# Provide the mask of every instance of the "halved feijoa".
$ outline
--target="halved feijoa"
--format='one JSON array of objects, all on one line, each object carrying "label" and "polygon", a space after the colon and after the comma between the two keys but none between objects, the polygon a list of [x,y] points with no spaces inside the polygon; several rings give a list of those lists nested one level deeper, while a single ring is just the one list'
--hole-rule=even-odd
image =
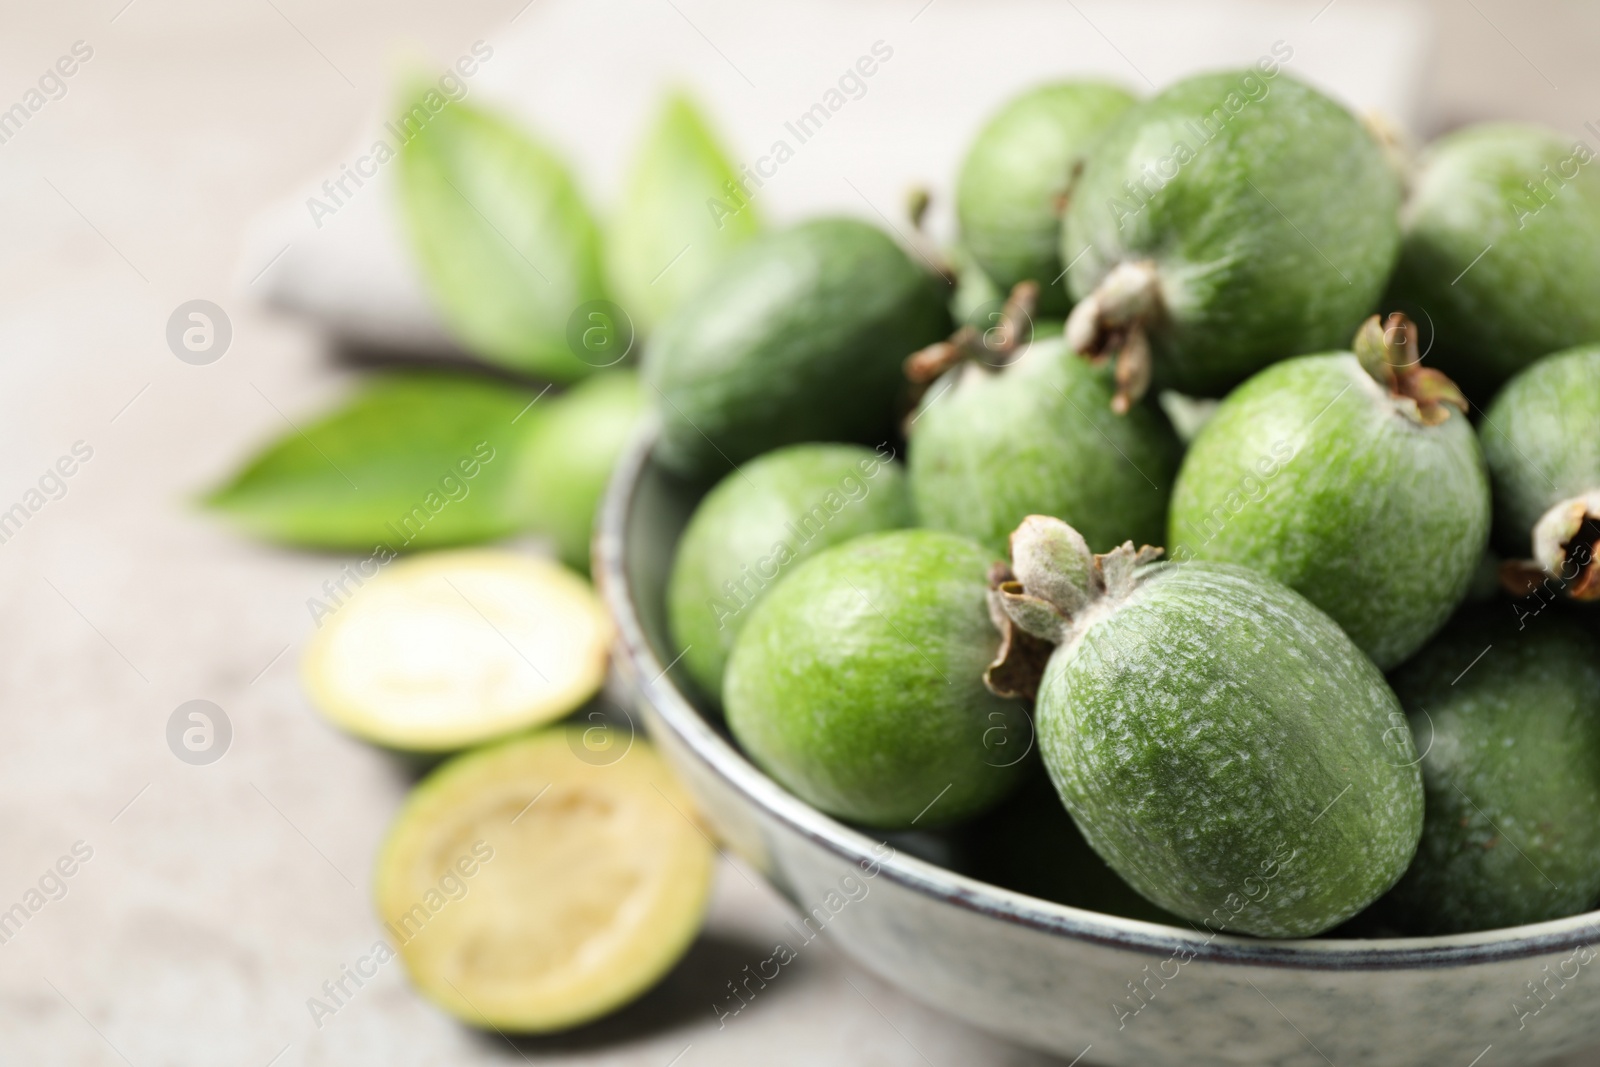
[{"label": "halved feijoa", "polygon": [[312,702],[338,726],[375,743],[407,751],[450,751],[560,719],[593,695],[603,680],[612,627],[591,588],[580,577],[550,561],[504,551],[468,550],[427,555],[402,562],[366,581],[324,619],[305,651],[303,677]]},{"label": "halved feijoa", "polygon": [[379,855],[375,877],[375,906],[414,984],[425,996],[464,1021],[505,1031],[547,1033],[593,1020],[644,993],[679,960],[700,927],[714,868],[714,847],[696,821],[691,803],[656,752],[640,737],[607,762],[594,759],[576,727],[544,731],[457,757],[427,777],[402,808]]}]

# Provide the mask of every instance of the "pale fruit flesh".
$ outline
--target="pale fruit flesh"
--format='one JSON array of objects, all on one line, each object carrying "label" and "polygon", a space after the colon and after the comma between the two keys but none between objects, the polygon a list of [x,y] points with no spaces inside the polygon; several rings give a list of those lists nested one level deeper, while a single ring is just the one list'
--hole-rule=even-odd
[{"label": "pale fruit flesh", "polygon": [[318,630],[306,650],[303,671],[311,701],[341,728],[379,744],[407,751],[450,751],[560,719],[591,697],[601,686],[613,630],[589,584],[553,562],[504,551],[473,550],[437,553],[397,563],[362,585]]},{"label": "pale fruit flesh", "polygon": [[[579,1025],[621,1006],[647,990],[681,957],[701,925],[713,869],[714,847],[695,817],[691,803],[648,743],[631,735],[596,759],[576,727],[545,731],[458,757],[421,786],[399,815],[377,865],[377,907],[415,985],[428,997],[469,1024],[522,1032],[546,1032]],[[430,898],[445,879],[457,890]],[[472,857],[473,876],[465,876],[460,858]]]}]

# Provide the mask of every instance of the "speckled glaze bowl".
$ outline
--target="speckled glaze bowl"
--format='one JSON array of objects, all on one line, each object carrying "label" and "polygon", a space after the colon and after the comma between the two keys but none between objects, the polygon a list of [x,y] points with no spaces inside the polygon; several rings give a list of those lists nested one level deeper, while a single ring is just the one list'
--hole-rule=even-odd
[{"label": "speckled glaze bowl", "polygon": [[643,434],[614,474],[595,541],[594,572],[620,632],[615,661],[622,687],[648,732],[677,770],[726,846],[775,885],[803,915],[792,927],[797,940],[823,932],[862,966],[932,1006],[989,1031],[1085,1065],[1450,1065],[1470,1067],[1533,1063],[1600,1043],[1600,913],[1488,933],[1438,938],[1276,941],[1213,935],[1084,911],[1003,889],[916,857],[907,840],[876,838],[817,812],[766,777],[730,742],[717,717],[698,709],[671,664],[676,654],[666,637],[664,589],[676,541],[702,491],[676,480],[652,461],[653,432]]}]

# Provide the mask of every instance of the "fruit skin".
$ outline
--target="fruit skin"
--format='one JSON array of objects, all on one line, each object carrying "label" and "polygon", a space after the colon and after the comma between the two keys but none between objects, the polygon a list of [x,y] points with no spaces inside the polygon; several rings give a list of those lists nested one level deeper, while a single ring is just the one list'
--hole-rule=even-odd
[{"label": "fruit skin", "polygon": [[1386,670],[1404,661],[1441,628],[1468,591],[1487,541],[1490,519],[1488,479],[1476,437],[1465,416],[1456,410],[1436,426],[1417,422],[1413,401],[1392,397],[1349,352],[1287,359],[1255,375],[1226,398],[1185,454],[1173,494],[1169,538],[1174,558],[1215,560],[1248,566],[1292,587],[1332,617],[1378,666]]},{"label": "fruit skin", "polygon": [[[700,931],[716,867],[716,849],[694,818],[692,801],[648,742],[633,736],[624,756],[599,762],[577,755],[587,751],[582,729],[572,726],[545,730],[467,752],[438,767],[409,795],[390,828],[374,867],[374,905],[413,982],[434,1003],[468,1024],[519,1033],[549,1033],[581,1025],[621,1007],[647,991],[680,960]],[[610,914],[617,927],[561,960],[561,941],[575,926],[603,919],[596,896],[633,889],[632,906]],[[527,871],[528,853],[543,849],[545,871]],[[589,824],[557,840],[562,820]],[[537,927],[556,927],[554,938]],[[554,916],[539,910],[554,904]]]},{"label": "fruit skin", "polygon": [[612,469],[635,431],[648,405],[640,382],[633,371],[607,371],[582,382],[567,393],[549,401],[532,428],[521,455],[515,483],[519,509],[533,530],[552,539],[562,563],[588,574],[591,535],[597,511]]},{"label": "fruit skin", "polygon": [[1063,234],[1062,259],[1072,265],[1066,281],[1075,300],[1089,297],[1118,264],[1150,264],[1148,303],[1139,313],[1152,350],[1155,385],[1195,396],[1216,396],[1276,359],[1337,348],[1346,342],[1381,293],[1399,247],[1399,181],[1377,142],[1342,106],[1264,61],[1260,69],[1193,76],[1134,106],[1118,119],[1095,148],[1074,191]]},{"label": "fruit skin", "polygon": [[1600,176],[1589,148],[1554,131],[1527,125],[1495,123],[1471,126],[1442,138],[1429,147],[1404,212],[1405,236],[1391,291],[1394,302],[1427,311],[1437,340],[1434,362],[1481,404],[1512,374],[1546,353],[1600,339],[1600,303],[1593,298],[1600,285]]},{"label": "fruit skin", "polygon": [[726,660],[753,604],[796,563],[860,535],[912,525],[913,514],[904,472],[887,448],[876,451],[852,445],[802,443],[761,456],[724,478],[699,505],[680,539],[668,586],[668,619],[675,644],[682,650],[682,665],[704,693],[719,703]]},{"label": "fruit skin", "polygon": [[1404,717],[1384,678],[1328,617],[1291,589],[1241,567],[1206,562],[1150,564],[1129,546],[1090,561],[1080,537],[1061,538],[1078,562],[1058,563],[1039,547],[1041,536],[1070,527],[1035,516],[1020,527],[1012,546],[1016,580],[999,586],[996,594],[1013,624],[1041,637],[1052,618],[1058,644],[1043,670],[1034,715],[1042,758],[1058,793],[1090,845],[1128,883],[1156,905],[1213,930],[1279,937],[1307,937],[1337,925],[1376,899],[1402,875],[1414,851],[1424,816],[1421,781],[1410,733],[1389,730]]},{"label": "fruit skin", "polygon": [[1522,557],[1530,554],[1530,531],[1551,506],[1600,487],[1600,345],[1581,347],[1547,356],[1517,374],[1490,403],[1479,431],[1493,486],[1495,505],[1495,538],[1504,553]]},{"label": "fruit skin", "polygon": [[1134,95],[1107,83],[1083,81],[1046,84],[1013,98],[985,123],[969,148],[957,178],[955,204],[962,240],[980,267],[1004,293],[1020,281],[1033,280],[1041,284],[1041,314],[1063,316],[1070,306],[1063,289],[1053,284],[1063,271],[1059,248],[1062,210],[1076,171],[1093,142],[1113,120],[1135,102]]},{"label": "fruit skin", "polygon": [[944,283],[918,267],[887,235],[862,221],[828,217],[755,237],[721,264],[699,291],[664,322],[643,358],[645,379],[657,390],[662,429],[655,456],[671,470],[692,477],[722,476],[733,465],[780,446],[809,440],[843,440],[875,445],[892,437],[899,399],[906,393],[900,363],[910,353],[950,333]]},{"label": "fruit skin", "polygon": [[1012,363],[1000,369],[969,361],[932,386],[907,436],[911,487],[922,524],[970,536],[1001,558],[1007,553],[1009,533],[1029,514],[1050,514],[1077,526],[1093,547],[1107,550],[1123,541],[1159,544],[1164,531],[1168,498],[1183,450],[1166,418],[1153,405],[1139,404],[1123,417],[1109,411],[1114,389],[1110,365],[1094,366],[1074,355],[1060,338],[1033,343]]},{"label": "fruit skin", "polygon": [[1521,629],[1504,603],[1463,612],[1441,636],[1392,678],[1406,709],[1422,758],[1427,817],[1415,861],[1388,901],[1416,934],[1440,934],[1499,928],[1563,917],[1590,908],[1600,894],[1600,641],[1571,618],[1552,613],[1529,620]]},{"label": "fruit skin", "polygon": [[996,736],[1026,737],[1030,726],[1022,704],[994,696],[983,686],[982,675],[999,642],[986,608],[988,552],[963,537],[931,530],[901,530],[868,535],[825,551],[800,565],[756,606],[736,641],[725,675],[724,696],[728,725],[749,756],[786,788],[825,813],[874,827],[923,829],[967,819],[1000,800],[1019,780],[1025,763],[1001,766],[989,743]]}]

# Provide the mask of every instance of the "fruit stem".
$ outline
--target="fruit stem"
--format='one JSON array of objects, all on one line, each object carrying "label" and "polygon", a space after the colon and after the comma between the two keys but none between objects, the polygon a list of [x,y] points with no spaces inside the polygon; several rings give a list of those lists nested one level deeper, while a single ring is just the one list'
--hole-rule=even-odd
[{"label": "fruit stem", "polygon": [[1455,383],[1441,372],[1422,366],[1416,324],[1401,312],[1393,312],[1385,323],[1378,314],[1370,316],[1358,330],[1352,347],[1362,366],[1370,376],[1388,391],[1408,417],[1427,426],[1439,425],[1449,417],[1452,407],[1465,415],[1469,404]]},{"label": "fruit stem", "polygon": [[996,368],[1004,367],[1013,361],[1031,337],[1034,313],[1038,302],[1039,285],[1032,281],[1023,281],[1013,287],[999,314],[1000,322],[981,333],[971,325],[963,325],[949,339],[932,344],[907,357],[903,364],[904,374],[913,385],[915,402],[932,382],[954,367],[968,360],[974,360]]},{"label": "fruit stem", "polygon": [[1105,554],[1094,554],[1080,534],[1061,519],[1031,514],[1010,536],[1011,564],[997,563],[990,571],[989,613],[1002,638],[1000,649],[984,675],[985,685],[997,695],[1033,700],[1052,646],[1066,642],[1093,604],[1106,599],[1123,600],[1144,578],[1139,568],[1156,560],[1164,550],[1146,545],[1135,550],[1131,540]]},{"label": "fruit stem", "polygon": [[1161,312],[1160,278],[1154,260],[1119,262],[1092,292],[1071,309],[1065,328],[1067,342],[1074,351],[1098,363],[1114,355],[1116,391],[1112,403],[1112,410],[1123,415],[1148,391],[1152,378],[1152,355],[1148,332],[1149,325]]},{"label": "fruit stem", "polygon": [[1514,596],[1530,595],[1553,579],[1569,598],[1581,602],[1600,601],[1600,500],[1600,487],[1558,503],[1548,510],[1535,525],[1532,532],[1533,560],[1503,562],[1500,571],[1501,584]]}]

